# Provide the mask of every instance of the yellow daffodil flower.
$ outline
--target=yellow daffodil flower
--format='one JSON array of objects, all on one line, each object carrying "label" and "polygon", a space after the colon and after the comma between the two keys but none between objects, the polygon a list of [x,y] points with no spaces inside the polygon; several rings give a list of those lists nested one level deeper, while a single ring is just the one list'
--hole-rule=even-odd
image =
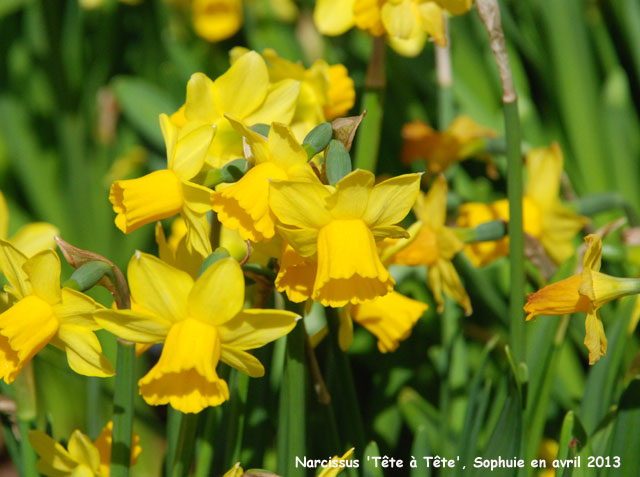
[{"label": "yellow daffodil flower", "polygon": [[468,158],[482,150],[487,139],[498,137],[494,131],[478,126],[469,116],[458,116],[444,132],[438,132],[422,121],[417,120],[404,125],[402,131],[403,141],[402,159],[404,163],[408,164],[417,159],[424,160],[429,172],[435,174],[443,172],[456,163]]},{"label": "yellow daffodil flower", "polygon": [[243,156],[242,136],[232,126],[224,115],[228,115],[248,125],[277,122],[289,125],[294,115],[300,89],[299,81],[288,79],[270,83],[267,66],[263,58],[257,52],[251,51],[236,59],[228,70],[214,81],[201,73],[193,74],[187,85],[186,104],[171,118],[175,125],[184,127],[191,123],[199,125],[208,124],[217,126],[217,132],[210,145],[206,158],[207,166],[218,169],[231,160]]},{"label": "yellow daffodil flower", "polygon": [[[377,346],[380,352],[385,353],[395,351],[398,347],[400,342],[409,337],[414,326],[428,308],[426,304],[406,297],[399,293],[393,291],[385,295],[363,303],[345,308],[355,322],[361,325],[378,338]],[[349,337],[340,337],[339,342],[342,348],[344,343],[351,343]],[[342,332],[342,325],[339,332]],[[346,330],[350,330],[347,325]]]},{"label": "yellow daffodil flower", "polygon": [[320,184],[288,181],[272,181],[270,192],[271,209],[282,225],[277,227],[278,233],[300,256],[313,258],[318,263],[311,298],[327,306],[338,307],[350,303],[356,304],[390,293],[395,282],[380,260],[375,241],[388,237],[405,237],[407,232],[396,224],[404,218],[414,203],[419,190],[420,174],[407,174],[384,181],[374,186],[374,175],[368,171],[356,170],[344,177],[333,187]]},{"label": "yellow daffodil flower", "polygon": [[194,249],[202,255],[207,257],[211,252],[208,236],[208,223],[205,213],[210,210],[210,197],[211,191],[207,188],[190,181],[203,167],[207,150],[215,133],[215,129],[208,125],[197,126],[192,124],[179,128],[164,114],[160,114],[160,122],[167,150],[168,169],[156,171],[136,179],[115,181],[111,186],[109,198],[117,215],[115,221],[116,226],[125,233],[129,233],[146,224],[181,213],[188,227],[187,249]]},{"label": "yellow daffodil flower", "polygon": [[[539,240],[549,256],[556,264],[560,264],[573,255],[574,251],[572,240],[576,234],[589,220],[580,216],[561,204],[559,196],[563,166],[562,150],[555,142],[551,147],[536,148],[526,155],[526,165],[527,179],[523,202],[524,232]],[[509,221],[508,201],[504,199],[490,204],[468,203],[462,205],[459,210],[458,226],[473,227],[490,220],[501,219]],[[508,253],[508,243],[506,238],[496,242],[487,242],[465,245],[465,252],[476,266],[484,265]]]},{"label": "yellow daffodil flower", "polygon": [[236,261],[230,258],[220,260],[212,265],[195,281],[189,274],[173,267],[150,255],[137,252],[130,262],[128,272],[132,298],[149,313],[118,310],[99,310],[94,318],[107,329],[121,338],[138,343],[165,343],[159,362],[139,381],[139,391],[146,402],[152,405],[169,404],[176,409],[186,413],[196,413],[208,406],[218,405],[230,398],[227,383],[216,374],[216,366],[220,360],[252,377],[260,377],[265,373],[262,364],[245,350],[257,348],[286,334],[294,327],[298,316],[292,312],[260,309],[243,310],[244,298],[244,280],[241,268]]},{"label": "yellow daffodil flower", "polygon": [[211,199],[212,207],[221,223],[229,229],[238,231],[242,239],[256,242],[270,240],[275,234],[275,218],[269,206],[269,181],[273,179],[320,183],[312,168],[308,163],[308,155],[297,141],[287,126],[277,123],[272,124],[267,141],[264,137],[252,131],[241,123],[230,118],[230,122],[244,137],[251,151],[251,160],[256,164],[237,182],[212,194]]},{"label": "yellow daffodil flower", "polygon": [[[37,430],[30,430],[28,438],[39,457],[37,468],[38,472],[47,477],[108,477],[110,473],[110,465],[113,424],[111,420],[94,442],[79,430],[73,432],[66,449],[46,434]],[[139,444],[139,438],[134,431],[130,467],[134,466],[142,450]]]},{"label": "yellow daffodil flower", "polygon": [[637,279],[617,278],[599,272],[601,264],[602,248],[601,238],[597,235],[592,234],[585,237],[587,248],[583,261],[583,271],[563,280],[546,286],[534,293],[527,296],[527,302],[524,307],[528,321],[538,315],[559,315],[582,312],[587,314],[585,325],[586,331],[584,343],[589,351],[589,364],[593,364],[606,354],[607,346],[607,341],[599,314],[599,308],[608,302],[626,295],[640,293],[640,284]]},{"label": "yellow daffodil flower", "polygon": [[100,307],[89,297],[72,289],[60,287],[60,260],[53,250],[42,251],[29,258],[7,242],[0,240],[0,267],[10,285],[4,288],[12,297],[11,307],[0,315],[0,377],[7,383],[12,383],[23,368],[46,344],[50,343],[66,352],[69,366],[77,373],[89,376],[107,377],[114,374],[113,368],[103,355],[100,343],[93,332],[100,328],[92,318],[92,312]]},{"label": "yellow daffodil flower", "polygon": [[240,466],[240,462],[238,462],[221,477],[241,477],[244,475],[244,471],[242,467]]},{"label": "yellow daffodil flower", "polygon": [[355,26],[375,36],[386,34],[390,45],[399,53],[406,56],[415,56],[420,53],[428,37],[432,38],[438,45],[444,46],[446,42],[446,27],[444,17],[445,12],[456,15],[464,14],[471,8],[472,0],[318,0],[314,13],[314,21],[320,32],[327,35],[340,35]]},{"label": "yellow daffodil flower", "polygon": [[413,209],[419,224],[411,227],[415,232],[413,237],[407,241],[406,247],[402,248],[390,258],[392,263],[407,265],[411,266],[424,265],[428,267],[428,284],[438,305],[438,311],[442,312],[444,307],[443,292],[448,295],[462,307],[468,316],[472,311],[470,300],[451,261],[454,256],[463,248],[463,244],[450,227],[445,226],[447,186],[446,179],[441,175],[435,180],[428,193],[419,196]]},{"label": "yellow daffodil flower", "polygon": [[334,477],[338,474],[342,472],[346,468],[351,467],[348,461],[350,461],[354,451],[353,447],[342,456],[334,456],[331,460],[317,475],[317,477]]},{"label": "yellow daffodil flower", "polygon": [[0,190],[0,239],[6,240],[28,257],[32,256],[39,252],[55,247],[54,237],[59,234],[58,228],[51,224],[44,222],[35,222],[27,224],[21,227],[12,237],[8,238],[9,224],[9,210],[4,195]]},{"label": "yellow daffodil flower", "polygon": [[262,53],[268,64],[270,78],[272,82],[288,79],[299,81],[300,85],[300,91],[291,127],[296,136],[300,141],[314,127],[327,120],[346,114],[353,106],[355,102],[355,92],[353,80],[349,77],[346,67],[340,64],[330,66],[323,60],[317,60],[309,69],[305,69],[301,63],[294,63],[282,58],[272,49],[267,49]]},{"label": "yellow daffodil flower", "polygon": [[192,18],[194,29],[197,35],[206,40],[212,42],[217,42],[229,38],[239,31],[242,25],[243,19],[243,9],[242,0],[193,0],[191,7]]}]

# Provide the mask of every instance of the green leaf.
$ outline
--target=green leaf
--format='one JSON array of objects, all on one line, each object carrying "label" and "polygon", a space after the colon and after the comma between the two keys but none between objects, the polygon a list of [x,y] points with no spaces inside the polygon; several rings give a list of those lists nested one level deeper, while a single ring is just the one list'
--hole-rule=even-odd
[{"label": "green leaf", "polygon": [[372,457],[378,457],[381,455],[378,446],[375,441],[371,441],[365,448],[363,463],[363,477],[385,477],[381,466],[378,463],[378,466],[375,465],[377,458],[375,461]]},{"label": "green leaf", "polygon": [[[624,475],[631,475],[640,469],[640,434],[640,399],[640,378],[635,378],[627,387],[620,398],[610,442],[610,450],[603,456],[609,456],[612,467],[606,468],[603,476]],[[620,467],[616,467],[616,458],[620,459]]]},{"label": "green leaf", "polygon": [[113,79],[112,86],[124,115],[143,136],[159,148],[164,148],[164,141],[158,121],[158,117],[162,113],[172,114],[178,107],[173,99],[163,90],[154,84],[140,78],[120,76]]}]

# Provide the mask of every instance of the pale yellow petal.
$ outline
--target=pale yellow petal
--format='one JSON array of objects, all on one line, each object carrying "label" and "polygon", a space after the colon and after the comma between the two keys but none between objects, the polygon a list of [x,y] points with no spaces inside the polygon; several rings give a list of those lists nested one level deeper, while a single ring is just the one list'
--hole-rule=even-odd
[{"label": "pale yellow petal", "polygon": [[443,14],[443,10],[434,2],[428,1],[430,2],[421,3],[418,7],[420,22],[422,29],[432,37],[437,44],[444,47],[446,44],[446,25]]},{"label": "pale yellow petal", "polygon": [[102,349],[99,341],[93,332],[81,326],[75,325],[61,325],[57,332],[55,345],[63,348],[67,355],[67,360],[69,365],[75,372],[86,376],[107,377],[115,375],[115,370],[111,364],[102,353]]},{"label": "pale yellow petal", "polygon": [[356,218],[361,218],[368,210],[369,197],[372,193],[375,177],[371,172],[361,169],[357,169],[344,177],[336,183],[336,190],[326,201],[329,210],[332,216],[339,219]]},{"label": "pale yellow petal", "polygon": [[210,228],[209,222],[206,214],[195,212],[189,207],[184,207],[181,213],[187,227],[187,234],[185,238],[185,242],[186,248],[189,253],[196,253],[203,257],[209,256],[212,252],[209,238]]},{"label": "pale yellow petal", "polygon": [[296,106],[300,92],[300,82],[290,79],[285,79],[271,85],[263,102],[258,109],[244,119],[245,123],[251,125],[259,123],[270,124],[273,122],[279,122],[287,124],[291,123],[296,110]]},{"label": "pale yellow petal", "polygon": [[218,261],[211,265],[198,279],[194,285],[188,299],[189,315],[212,325],[221,325],[235,317],[242,309],[244,301],[244,277],[238,262],[231,258],[227,258]]},{"label": "pale yellow petal", "polygon": [[390,37],[396,37],[400,39],[407,39],[413,36],[414,32],[419,29],[418,19],[415,14],[413,0],[399,0],[401,1],[385,2],[381,8],[381,16],[382,22],[387,32]]},{"label": "pale yellow petal", "polygon": [[222,362],[246,374],[251,377],[258,378],[264,376],[265,372],[264,367],[256,357],[246,352],[230,346],[224,346],[223,344],[220,358]]},{"label": "pale yellow petal", "polygon": [[256,165],[270,160],[271,158],[270,150],[265,137],[250,129],[245,124],[256,124],[254,123],[246,123],[235,118],[229,115],[225,115],[226,118],[234,129],[243,136],[250,149],[252,156],[246,158],[252,160]]},{"label": "pale yellow petal", "polygon": [[393,36],[388,36],[388,43],[397,53],[406,57],[416,57],[422,51],[427,40],[427,33],[420,28],[414,35],[406,39]]},{"label": "pale yellow petal", "polygon": [[589,364],[592,365],[599,360],[601,356],[605,356],[607,349],[607,340],[604,331],[603,324],[596,310],[586,314],[585,328],[586,330],[584,342],[589,351]]},{"label": "pale yellow petal", "polygon": [[187,297],[193,286],[193,279],[185,272],[172,267],[154,256],[137,251],[130,261],[128,269],[128,275],[132,296],[140,305],[170,321],[176,321],[186,316],[187,310]]},{"label": "pale yellow petal", "polygon": [[277,164],[281,166],[284,170],[288,171],[293,168],[306,164],[308,160],[307,154],[295,138],[289,127],[281,123],[273,123],[270,129],[268,138],[272,159]]},{"label": "pale yellow petal", "polygon": [[191,7],[194,30],[201,37],[210,42],[217,42],[228,38],[232,36],[241,28],[243,20],[243,9],[242,0],[193,0]]},{"label": "pale yellow petal", "polygon": [[561,178],[563,171],[563,160],[562,151],[556,142],[552,146],[533,149],[526,155],[526,164],[527,178],[526,182],[525,195],[532,198],[545,210],[549,208],[557,202],[559,194]]},{"label": "pale yellow petal", "polygon": [[23,265],[27,262],[27,257],[12,245],[4,240],[0,240],[0,269],[5,276],[7,280],[20,297],[24,297],[31,294],[31,286],[26,273],[23,269]]},{"label": "pale yellow petal", "polygon": [[355,0],[317,0],[314,12],[314,22],[320,33],[333,36],[342,34],[354,26],[353,7]]},{"label": "pale yellow petal", "polygon": [[287,334],[294,328],[300,316],[293,312],[277,310],[257,309],[248,309],[240,312],[234,318],[218,327],[220,338],[222,343],[240,350],[245,350],[258,348]]},{"label": "pale yellow petal", "polygon": [[36,222],[23,225],[9,240],[14,246],[28,257],[30,257],[41,251],[56,247],[54,237],[60,234],[59,229],[53,225],[45,222]]},{"label": "pale yellow petal", "polygon": [[371,227],[391,225],[397,224],[408,214],[418,197],[421,174],[406,174],[389,179],[375,185],[369,197],[367,208],[363,216],[363,220]]},{"label": "pale yellow petal", "polygon": [[417,199],[414,208],[414,212],[420,221],[432,227],[436,228],[444,225],[446,218],[446,204],[448,187],[444,175],[439,175],[432,184],[427,195],[420,194]]},{"label": "pale yellow petal", "polygon": [[94,330],[99,329],[92,316],[93,312],[101,308],[92,298],[78,291],[68,288],[61,289],[61,302],[53,306],[53,308],[56,318],[63,324],[71,324],[83,326],[89,329]]},{"label": "pale yellow petal", "polygon": [[157,315],[146,314],[131,310],[120,310],[104,309],[94,312],[94,319],[100,326],[118,337],[131,342],[142,343],[158,343],[164,341],[173,322]]},{"label": "pale yellow petal", "polygon": [[276,228],[280,236],[295,249],[296,252],[303,257],[311,257],[316,254],[317,250],[318,230],[314,229],[294,229],[278,226]]},{"label": "pale yellow petal", "polygon": [[214,80],[213,89],[214,103],[219,114],[227,113],[242,119],[248,116],[257,109],[264,101],[267,93],[269,81],[267,68],[263,58],[257,53],[252,51],[240,57],[223,75]]},{"label": "pale yellow petal", "polygon": [[38,430],[30,430],[28,435],[29,441],[38,455],[39,456],[38,471],[45,475],[50,475],[44,472],[45,469],[49,471],[56,471],[62,473],[69,473],[77,464],[67,450],[61,445],[55,441],[48,435]]},{"label": "pale yellow petal", "polygon": [[191,77],[187,84],[187,88],[185,108],[184,114],[188,121],[196,121],[204,123],[213,124],[219,120],[222,114],[215,106],[213,90],[214,90],[214,82],[203,73],[194,73]]},{"label": "pale yellow petal", "polygon": [[58,303],[61,299],[60,294],[60,280],[61,266],[59,257],[53,250],[49,249],[35,255],[24,264],[23,268],[29,278],[32,288],[32,293],[38,296],[51,305]]},{"label": "pale yellow petal", "polygon": [[583,262],[583,269],[590,269],[594,271],[599,271],[601,266],[602,250],[602,242],[600,236],[594,234],[590,234],[584,239],[587,246],[587,250],[584,257]]},{"label": "pale yellow petal", "polygon": [[97,469],[100,463],[100,458],[98,450],[93,443],[88,437],[78,430],[75,430],[71,436],[68,445],[69,454],[78,462],[87,466],[91,469]]},{"label": "pale yellow petal", "polygon": [[270,188],[270,205],[273,212],[282,223],[296,227],[314,229],[320,228],[331,220],[331,216],[325,208],[325,201],[332,194],[326,187],[320,184],[282,181],[272,181]]},{"label": "pale yellow petal", "polygon": [[168,168],[173,170],[182,180],[189,180],[199,173],[205,162],[205,158],[216,131],[215,126],[206,124],[194,128],[185,134],[184,130],[188,128],[188,125],[184,126],[176,145],[174,154],[168,157]]}]

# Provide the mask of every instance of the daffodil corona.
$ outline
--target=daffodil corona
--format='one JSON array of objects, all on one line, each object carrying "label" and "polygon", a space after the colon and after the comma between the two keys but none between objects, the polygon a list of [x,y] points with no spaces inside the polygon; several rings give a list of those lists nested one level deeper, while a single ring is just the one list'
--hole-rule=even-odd
[{"label": "daffodil corona", "polygon": [[236,261],[230,258],[216,261],[195,282],[189,274],[172,267],[153,256],[137,252],[129,264],[128,273],[133,300],[148,312],[102,310],[96,313],[96,320],[115,335],[137,343],[165,343],[159,362],[139,382],[139,391],[146,402],[152,405],[169,404],[176,409],[186,413],[197,413],[206,407],[219,405],[229,398],[229,390],[226,382],[217,375],[216,366],[220,360],[252,377],[260,377],[265,373],[262,364],[245,350],[257,348],[286,334],[294,327],[298,316],[288,311],[253,309],[243,310],[244,298],[244,280],[241,268]]}]

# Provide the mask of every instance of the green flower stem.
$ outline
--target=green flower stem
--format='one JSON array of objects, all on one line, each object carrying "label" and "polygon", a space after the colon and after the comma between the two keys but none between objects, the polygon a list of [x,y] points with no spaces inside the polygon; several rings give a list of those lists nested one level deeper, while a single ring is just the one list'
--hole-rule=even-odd
[{"label": "green flower stem", "polygon": [[507,232],[505,222],[501,220],[495,220],[493,221],[486,222],[475,227],[464,228],[462,227],[453,229],[454,233],[458,236],[459,239],[465,243],[499,240],[505,236]]},{"label": "green flower stem", "polygon": [[188,476],[192,457],[199,415],[191,413],[180,413],[180,426],[176,444],[175,455],[170,473],[171,477],[183,477]]},{"label": "green flower stem", "polygon": [[278,467],[278,474],[289,477],[304,477],[306,473],[304,467],[296,467],[295,463],[296,457],[302,457],[306,455],[306,387],[305,364],[304,335],[304,322],[300,319],[295,328],[286,336],[286,353],[280,394],[279,413],[279,421],[277,439]]},{"label": "green flower stem", "polygon": [[231,373],[231,377],[232,389],[234,389],[230,402],[230,413],[227,433],[225,462],[232,465],[240,460],[240,455],[242,448],[245,422],[246,408],[250,377],[244,373],[234,369]]},{"label": "green flower stem", "polygon": [[367,115],[360,125],[354,160],[354,167],[375,172],[380,142],[382,124],[385,82],[384,64],[385,40],[383,36],[373,38],[373,46],[366,77],[361,109],[367,111]]},{"label": "green flower stem", "polygon": [[181,413],[169,406],[167,410],[167,446],[168,448],[166,456],[165,470],[165,474],[167,477],[171,475],[175,458],[176,451],[181,421]]},{"label": "green flower stem", "polygon": [[444,131],[453,121],[455,114],[452,86],[452,73],[450,43],[448,32],[449,28],[447,15],[443,13],[446,35],[446,46],[442,47],[438,45],[435,46],[435,55],[438,86],[438,127],[440,131]]},{"label": "green flower stem", "polygon": [[327,322],[329,328],[330,350],[330,356],[333,367],[333,380],[335,384],[335,389],[340,391],[341,399],[335,403],[344,407],[344,413],[339,415],[341,419],[345,419],[342,429],[350,443],[358,449],[364,450],[365,444],[365,436],[362,418],[348,355],[340,349],[338,342],[338,336],[339,320],[336,309],[332,308],[326,308]]},{"label": "green flower stem", "polygon": [[640,220],[633,206],[618,192],[604,192],[602,193],[597,193],[581,197],[571,203],[572,207],[578,214],[590,216],[600,213],[617,209],[622,209],[626,214],[631,226],[636,226],[640,225]]},{"label": "green flower stem", "polygon": [[210,477],[214,454],[214,448],[213,443],[215,439],[215,432],[219,419],[220,407],[211,407],[205,410],[206,415],[204,429],[203,433],[198,439],[197,451],[195,469],[195,477]]},{"label": "green flower stem", "polygon": [[35,421],[37,413],[35,383],[33,369],[33,365],[30,361],[25,367],[16,379],[13,385],[15,402],[17,407],[16,414],[21,439],[20,444],[20,455],[22,474],[23,477],[36,477],[39,475],[36,468],[37,457],[33,448],[29,442],[28,437],[29,431],[35,427]]},{"label": "green flower stem", "polygon": [[477,6],[480,16],[488,31],[492,49],[500,75],[503,93],[503,107],[505,122],[505,132],[507,156],[507,191],[509,207],[509,218],[508,231],[510,239],[509,246],[510,268],[510,298],[509,307],[511,344],[515,361],[520,364],[525,358],[525,341],[523,307],[524,301],[525,268],[524,261],[524,238],[522,208],[523,186],[521,145],[517,98],[508,56],[506,44],[501,25],[499,6],[497,0],[478,0]]},{"label": "green flower stem", "polygon": [[113,404],[113,440],[111,458],[111,468],[110,473],[111,477],[125,477],[129,476],[134,414],[134,392],[136,388],[135,373],[135,345],[118,342],[117,349],[115,385]]}]

